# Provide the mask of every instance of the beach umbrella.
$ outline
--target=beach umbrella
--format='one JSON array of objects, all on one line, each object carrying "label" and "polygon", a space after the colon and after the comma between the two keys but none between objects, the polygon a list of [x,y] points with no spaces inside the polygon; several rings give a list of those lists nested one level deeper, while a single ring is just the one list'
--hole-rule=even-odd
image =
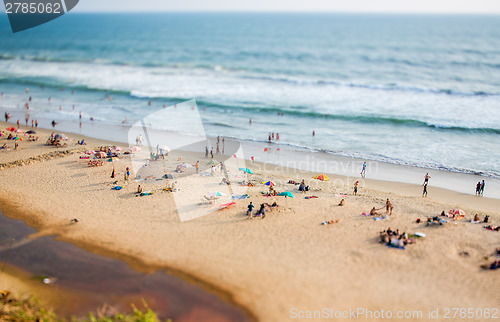
[{"label": "beach umbrella", "polygon": [[8,129],[7,127],[7,131],[9,131],[13,132],[17,130],[17,129],[13,127],[9,127]]},{"label": "beach umbrella", "polygon": [[95,154],[95,151],[93,150],[89,150],[85,151],[85,155],[86,154],[92,155]]},{"label": "beach umbrella", "polygon": [[262,182],[262,184],[270,186],[274,186],[276,184],[272,181],[269,181],[265,182],[266,181]]},{"label": "beach umbrella", "polygon": [[163,177],[163,178],[168,179],[174,179],[174,176],[170,174],[165,174]]},{"label": "beach umbrella", "polygon": [[329,181],[330,179],[324,174],[320,174],[314,177],[313,178],[318,180],[325,181]]},{"label": "beach umbrella", "polygon": [[20,129],[18,129],[14,132],[19,133],[24,133],[24,131]]},{"label": "beach umbrella", "polygon": [[14,140],[21,140],[22,142],[23,139],[17,136],[12,139]]},{"label": "beach umbrella", "polygon": [[32,130],[25,132],[28,134],[37,134],[37,132]]},{"label": "beach umbrella", "polygon": [[214,165],[217,163],[213,160],[211,160],[206,164],[209,165]]},{"label": "beach umbrella", "polygon": [[119,146],[115,146],[114,149],[116,151],[123,151],[123,148]]},{"label": "beach umbrella", "polygon": [[129,148],[129,151],[134,152],[142,151],[140,150],[142,149],[138,146],[133,146],[135,147]]},{"label": "beach umbrella", "polygon": [[95,152],[95,153],[94,155],[99,158],[104,158],[106,157],[106,153],[104,152]]},{"label": "beach umbrella", "polygon": [[239,168],[239,170],[245,172],[249,174],[253,174],[253,173],[250,169],[246,168]]},{"label": "beach umbrella", "polygon": [[222,196],[226,195],[218,191],[213,191],[215,192],[211,192],[207,195],[210,197],[216,197]]},{"label": "beach umbrella", "polygon": [[163,150],[165,152],[170,152],[171,150],[169,147],[164,145],[165,146],[160,146],[159,148]]},{"label": "beach umbrella", "polygon": [[292,193],[287,191],[286,192],[282,192],[278,194],[278,196],[282,196],[289,197],[293,198],[294,197]]},{"label": "beach umbrella", "polygon": [[220,209],[219,210],[226,208],[237,203],[233,202],[229,202],[231,203],[228,203],[220,205]]}]

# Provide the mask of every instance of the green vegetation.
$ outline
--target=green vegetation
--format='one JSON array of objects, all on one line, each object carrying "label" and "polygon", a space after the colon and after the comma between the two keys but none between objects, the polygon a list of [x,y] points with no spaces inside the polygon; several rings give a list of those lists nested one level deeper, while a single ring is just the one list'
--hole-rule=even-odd
[{"label": "green vegetation", "polygon": [[[47,322],[64,322],[68,320],[57,316],[54,312],[43,307],[38,300],[33,298],[23,299],[17,299],[11,296],[10,291],[1,291],[0,321],[31,321],[36,322],[40,321]],[[110,316],[101,316],[102,314],[96,317],[93,313],[89,313],[87,318],[72,318],[70,322],[112,322],[116,321],[133,322],[158,322],[159,320],[154,312],[144,303],[145,310],[140,310],[133,306],[133,314],[118,313]]]}]

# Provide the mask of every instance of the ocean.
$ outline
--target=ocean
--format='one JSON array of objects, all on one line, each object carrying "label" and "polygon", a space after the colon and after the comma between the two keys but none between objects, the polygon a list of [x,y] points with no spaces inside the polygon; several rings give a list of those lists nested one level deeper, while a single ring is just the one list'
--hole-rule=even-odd
[{"label": "ocean", "polygon": [[[131,124],[158,109],[192,99],[196,99],[207,135],[229,137],[249,142],[266,143],[270,132],[279,133],[280,139],[274,143],[284,149],[317,151],[372,160],[500,178],[500,16],[436,15],[225,13],[98,14],[69,14],[39,27],[15,34],[10,31],[6,14],[0,16],[0,112],[24,113],[24,105],[31,95],[30,113],[48,127],[51,120],[78,122],[80,111],[83,120],[119,126],[125,118]],[[160,129],[169,129],[168,122],[154,125]]]}]

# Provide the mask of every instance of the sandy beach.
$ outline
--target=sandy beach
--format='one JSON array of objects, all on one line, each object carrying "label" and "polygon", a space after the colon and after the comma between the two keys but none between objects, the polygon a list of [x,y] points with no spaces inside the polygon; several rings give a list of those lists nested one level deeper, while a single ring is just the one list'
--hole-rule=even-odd
[{"label": "sandy beach", "polygon": [[[43,145],[52,131],[38,128],[39,142],[21,141],[19,151],[0,151],[0,210],[7,216],[21,219],[38,230],[37,236],[50,234],[95,252],[123,259],[139,270],[150,271],[164,269],[212,289],[230,301],[246,309],[257,321],[289,321],[312,314],[310,320],[321,320],[317,312],[333,314],[351,310],[405,312],[416,314],[404,320],[415,321],[430,320],[429,311],[439,310],[438,320],[448,320],[444,314],[450,308],[498,309],[500,298],[497,289],[500,279],[497,271],[482,270],[480,265],[493,261],[493,253],[499,246],[499,232],[483,229],[484,224],[469,223],[476,213],[481,219],[490,215],[489,224],[498,225],[500,218],[500,200],[472,195],[432,186],[431,178],[428,198],[422,198],[422,188],[419,184],[377,180],[327,173],[331,181],[322,182],[311,178],[318,173],[238,159],[238,164],[245,164],[254,174],[246,176],[254,187],[240,186],[241,174],[232,169],[228,170],[236,192],[250,195],[246,200],[231,200],[223,196],[213,205],[203,205],[203,195],[198,195],[200,187],[207,193],[228,188],[219,184],[225,174],[217,169],[215,176],[199,176],[193,167],[186,169],[187,179],[178,181],[176,188],[190,199],[182,201],[194,207],[210,207],[205,216],[181,222],[177,193],[163,190],[167,181],[146,180],[135,182],[133,173],[128,181],[124,180],[125,167],[132,167],[131,156],[120,156],[118,160],[96,167],[87,166],[87,160],[79,159],[85,150],[108,144],[115,145],[121,144],[86,137],[87,146],[74,145],[84,136],[67,133],[70,138],[67,147],[57,148]],[[421,232],[427,234],[403,250],[387,247],[379,242],[379,233],[389,227],[410,234]],[[174,151],[162,162],[164,171],[173,174],[180,157],[183,162],[194,164],[198,159],[204,166],[209,160],[202,154]],[[457,208],[464,210],[467,217],[439,226],[425,226],[426,218]],[[256,204],[277,202],[280,207],[267,211],[264,220],[259,217],[249,220],[245,214],[249,200]],[[361,216],[373,207],[383,208],[388,197],[395,206],[387,220],[376,221],[370,216]],[[266,197],[260,192],[269,190],[262,182],[272,180],[277,191],[291,191],[295,198]],[[302,194],[289,180],[300,182],[303,178],[312,190]],[[139,184],[153,195],[137,197],[135,193]],[[361,182],[358,195],[353,195],[352,186],[357,179]],[[225,209],[214,211],[218,206],[231,201],[237,203]],[[377,320],[372,316],[360,315],[361,320]],[[14,145],[1,136],[0,144]],[[114,166],[117,174],[115,179],[109,178]],[[335,224],[321,225],[328,220],[339,220]],[[121,190],[111,190],[116,180]],[[72,218],[77,218],[79,223],[69,224]],[[0,129],[5,130],[7,123],[0,123]],[[346,206],[337,206],[345,198]],[[440,171],[438,176],[452,175]],[[402,173],[407,167],[399,166]]]}]

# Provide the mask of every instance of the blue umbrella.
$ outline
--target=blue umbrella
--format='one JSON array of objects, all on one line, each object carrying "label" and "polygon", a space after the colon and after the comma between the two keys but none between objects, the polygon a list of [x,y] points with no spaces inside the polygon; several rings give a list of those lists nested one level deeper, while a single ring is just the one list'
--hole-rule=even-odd
[{"label": "blue umbrella", "polygon": [[249,169],[247,168],[239,168],[239,170],[240,170],[247,173],[252,174],[254,173]]},{"label": "blue umbrella", "polygon": [[282,192],[278,194],[278,196],[282,196],[289,197],[293,198],[294,197],[292,193],[287,191],[286,192]]}]

